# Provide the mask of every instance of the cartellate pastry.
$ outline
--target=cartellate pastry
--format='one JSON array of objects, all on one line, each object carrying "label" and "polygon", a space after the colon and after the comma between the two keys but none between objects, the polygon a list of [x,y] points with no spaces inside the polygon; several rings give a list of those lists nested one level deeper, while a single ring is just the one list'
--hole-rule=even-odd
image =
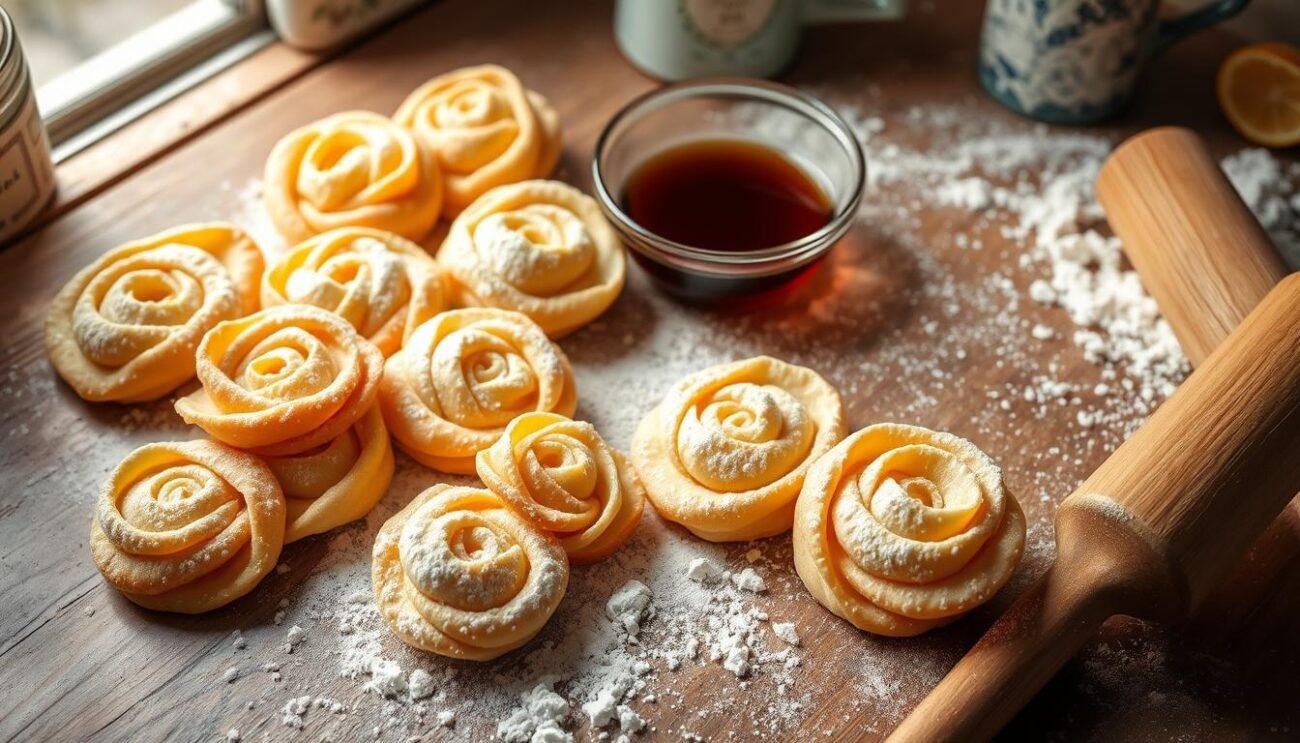
[{"label": "cartellate pastry", "polygon": [[250,316],[219,324],[205,335],[197,351],[197,375],[203,387],[176,401],[176,410],[187,423],[197,425],[219,441],[269,457],[300,453],[325,445],[357,422],[375,402],[384,359],[375,346],[357,334],[347,321],[328,311],[306,305],[287,305],[262,310]]},{"label": "cartellate pastry", "polygon": [[525,644],[538,633],[553,614],[568,587],[569,567],[564,551],[551,535],[535,527],[507,506],[500,497],[484,489],[437,484],[422,493],[383,525],[376,537],[373,552],[372,577],[378,609],[397,637],[411,646],[450,657],[481,661],[489,660]]},{"label": "cartellate pastry", "polygon": [[399,446],[422,464],[448,473],[474,474],[476,453],[491,446],[501,435],[509,422],[525,412],[540,411],[570,416],[576,411],[577,397],[573,374],[566,356],[531,320],[519,313],[487,308],[469,308],[442,312],[416,329],[402,349],[386,361],[379,396],[384,419]]},{"label": "cartellate pastry", "polygon": [[262,304],[267,307],[285,304],[310,304],[333,312],[348,320],[358,332],[376,345],[386,357],[395,352],[414,328],[447,307],[441,268],[423,248],[394,233],[362,227],[345,227],[313,237],[292,248],[266,272],[262,286]]},{"label": "cartellate pastry", "polygon": [[386,492],[394,474],[394,461],[389,437],[377,405],[373,405],[357,423],[326,443],[304,453],[264,458],[266,463],[280,484],[286,498],[287,518],[285,542],[290,543],[305,537],[321,533],[366,516]]},{"label": "cartellate pastry", "polygon": [[113,471],[98,498],[90,538],[91,553],[106,581],[130,600],[146,608],[192,614],[216,609],[250,592],[277,563],[284,541],[285,501],[275,477],[257,457],[211,441],[147,444],[128,455]]},{"label": "cartellate pastry", "polygon": [[790,529],[796,500],[810,464],[844,436],[842,405],[837,391],[813,370],[763,356],[707,368],[678,382],[665,399],[643,419],[634,436],[631,459],[657,512],[710,542],[741,541],[775,535]]},{"label": "cartellate pastry", "polygon": [[630,537],[640,520],[644,502],[642,486],[622,454],[607,445],[591,423],[576,421],[554,413],[530,412],[515,418],[493,446],[477,454],[477,472],[484,485],[537,527],[556,535],[574,565],[594,562],[611,554]]},{"label": "cartellate pastry", "polygon": [[232,225],[217,223],[183,226],[115,248],[76,274],[53,299],[45,326],[45,346],[55,370],[82,398],[93,401],[139,402],[159,398],[195,376],[194,353],[204,333],[220,322],[254,312],[258,307],[257,288],[264,267],[261,252],[247,234]]},{"label": "cartellate pastry", "polygon": [[480,196],[496,186],[550,175],[561,153],[559,118],[545,97],[525,89],[513,72],[494,64],[459,69],[430,80],[409,95],[393,117],[436,155],[445,181],[443,212],[450,219]]},{"label": "cartellate pastry", "polygon": [[901,424],[878,424],[852,434],[816,462],[807,477],[796,508],[793,543],[796,570],[813,596],[831,611],[863,630],[889,636],[913,636],[944,624],[988,600],[1009,580],[1023,553],[1026,521],[1017,501],[1005,490],[1000,469],[972,443],[954,435]]},{"label": "cartellate pastry", "polygon": [[436,222],[442,206],[442,177],[433,154],[408,131],[385,117],[371,112],[353,111],[332,115],[289,133],[276,144],[267,161],[264,179],[264,199],[272,222],[289,243],[297,243],[317,234],[345,226],[362,226],[393,232],[416,241],[423,239]]},{"label": "cartellate pastry", "polygon": [[625,280],[625,258],[622,244],[595,201],[569,185],[554,181],[528,181],[496,188],[479,198],[455,219],[437,257],[451,281],[456,303],[465,306],[488,306],[517,311],[529,316],[553,339],[578,329],[604,312],[617,299]]}]

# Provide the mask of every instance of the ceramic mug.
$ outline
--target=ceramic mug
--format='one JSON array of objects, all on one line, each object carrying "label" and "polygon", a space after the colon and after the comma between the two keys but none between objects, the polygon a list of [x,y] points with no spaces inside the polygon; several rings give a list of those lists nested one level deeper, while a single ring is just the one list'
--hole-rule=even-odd
[{"label": "ceramic mug", "polygon": [[904,12],[906,0],[618,0],[615,10],[615,35],[620,49],[632,63],[649,75],[669,81],[706,75],[730,75],[769,77],[783,69],[794,57],[804,24],[849,20],[882,20],[899,18]]},{"label": "ceramic mug", "polygon": [[1028,117],[1053,123],[1083,124],[1098,121],[1116,113],[1130,100],[1143,64],[1170,44],[1191,33],[1221,22],[1242,10],[1250,0],[1219,0],[1175,18],[1158,19],[1159,0],[989,0],[984,19],[978,71],[984,88],[1003,105]]},{"label": "ceramic mug", "polygon": [[323,50],[335,47],[357,36],[400,12],[427,0],[265,0],[265,7],[270,23],[281,39],[292,46],[307,50]]}]

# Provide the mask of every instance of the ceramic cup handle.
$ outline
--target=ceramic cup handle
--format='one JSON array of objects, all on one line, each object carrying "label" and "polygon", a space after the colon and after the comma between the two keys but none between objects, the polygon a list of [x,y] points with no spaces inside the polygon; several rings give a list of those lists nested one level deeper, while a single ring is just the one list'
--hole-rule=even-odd
[{"label": "ceramic cup handle", "polygon": [[1215,0],[1198,9],[1187,12],[1179,16],[1163,20],[1158,25],[1155,43],[1152,53],[1159,53],[1174,43],[1191,34],[1226,20],[1243,10],[1250,0]]},{"label": "ceramic cup handle", "polygon": [[804,0],[802,4],[804,22],[811,24],[853,20],[885,20],[901,18],[906,8],[906,0]]}]

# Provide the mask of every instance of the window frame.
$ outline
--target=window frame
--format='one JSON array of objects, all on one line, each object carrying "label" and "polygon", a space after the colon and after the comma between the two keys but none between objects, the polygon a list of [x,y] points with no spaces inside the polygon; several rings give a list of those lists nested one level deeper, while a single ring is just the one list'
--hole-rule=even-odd
[{"label": "window frame", "polygon": [[57,164],[145,113],[271,43],[276,37],[269,27],[262,0],[193,0],[190,4],[86,60],[37,89],[37,97]]}]

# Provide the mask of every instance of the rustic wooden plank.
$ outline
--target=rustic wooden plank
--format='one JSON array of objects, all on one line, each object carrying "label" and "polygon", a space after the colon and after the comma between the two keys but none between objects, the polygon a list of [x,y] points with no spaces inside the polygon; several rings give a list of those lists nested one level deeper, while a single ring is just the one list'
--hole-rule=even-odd
[{"label": "rustic wooden plank", "polygon": [[[87,553],[88,503],[111,465],[145,441],[195,436],[169,413],[169,400],[135,407],[84,404],[54,378],[41,348],[40,327],[49,297],[74,271],[110,245],[187,220],[250,217],[243,186],[260,174],[266,152],[281,134],[313,118],[349,107],[391,111],[406,92],[433,73],[489,60],[512,68],[557,105],[566,129],[562,176],[587,189],[590,149],[603,122],[622,102],[653,85],[620,60],[611,38],[608,3],[519,4],[448,0],[240,109],[89,198],[25,242],[0,254],[0,276],[22,277],[20,285],[0,296],[0,473],[0,604],[0,685],[31,691],[0,697],[0,739],[210,740],[237,726],[246,739],[286,736],[278,711],[287,697],[306,693],[340,699],[353,711],[307,733],[341,740],[373,737],[384,703],[338,675],[324,623],[299,653],[275,655],[286,629],[273,621],[280,600],[301,601],[304,583],[338,540],[360,539],[435,477],[401,457],[399,481],[367,522],[286,549],[289,573],[271,575],[251,596],[203,618],[169,617],[139,610],[102,584]],[[1025,368],[998,363],[995,353],[949,360],[950,385],[925,389],[942,403],[918,408],[917,391],[886,375],[892,349],[925,342],[924,318],[953,323],[990,318],[945,318],[940,297],[919,290],[949,275],[956,290],[970,289],[994,271],[1011,272],[1017,256],[993,229],[984,229],[985,251],[949,250],[951,234],[973,230],[976,220],[955,209],[922,212],[913,243],[900,246],[888,232],[863,224],[837,249],[832,267],[793,301],[756,314],[677,309],[697,323],[765,351],[822,367],[844,394],[853,426],[890,417],[967,434],[1002,463],[1033,524],[1032,540],[1046,547],[1052,509],[1068,488],[1043,493],[1044,485],[1078,481],[1104,458],[1118,434],[1105,430],[1087,447],[1063,421],[1032,415],[1022,400],[1008,413],[990,412],[982,391],[1027,383]],[[763,603],[774,616],[796,617],[807,649],[799,690],[811,706],[793,727],[754,730],[748,716],[778,697],[767,676],[739,685],[715,666],[686,666],[671,676],[660,668],[654,687],[663,689],[648,738],[674,739],[687,732],[714,738],[877,739],[891,728],[1040,569],[1051,550],[1033,551],[1011,587],[967,619],[920,639],[890,640],[863,636],[814,605],[789,568],[789,539],[764,541],[773,589]],[[1121,620],[1019,718],[1012,734],[1097,739],[1282,737],[1300,725],[1294,705],[1296,674],[1280,662],[1257,672],[1230,654],[1206,654],[1200,640]],[[896,130],[906,131],[911,107],[958,99],[992,121],[1017,121],[979,93],[973,79],[975,4],[894,24],[815,29],[788,80],[859,100]],[[1220,154],[1241,148],[1206,94],[1217,60],[1233,40],[1208,34],[1158,62],[1137,104],[1111,135],[1159,123],[1182,123],[1206,133]],[[666,309],[638,273],[607,317],[562,342],[583,379],[596,379],[605,365],[637,359]],[[1180,678],[1158,681],[1184,689],[1193,706],[1156,707],[1140,686],[1097,688],[1097,662],[1110,646],[1157,650]],[[1004,343],[1015,352],[1058,359],[1058,379],[1093,380],[1097,372],[1062,338],[1027,348],[1014,336]],[[567,600],[538,642],[561,640],[582,616],[587,595]],[[516,653],[494,664],[462,667],[467,693],[519,662]],[[581,569],[574,576],[636,575],[644,567],[617,555],[610,564]],[[681,534],[650,517],[636,538],[640,548]],[[405,721],[381,737],[445,736],[436,726]],[[457,737],[484,737],[494,731],[494,719],[463,719],[454,730]],[[603,427],[619,414],[587,399],[579,412]],[[1060,322],[1047,308],[1021,307],[1025,320]],[[255,667],[269,658],[285,664],[283,682]],[[863,693],[862,668],[878,669],[878,692]],[[421,655],[390,642],[384,648],[413,665]],[[237,651],[229,641],[232,630],[241,629],[251,650]],[[742,565],[747,544],[728,549],[730,564]],[[1052,454],[1047,447],[1079,443],[1077,455]],[[232,685],[221,679],[230,666],[244,674]],[[622,357],[607,348],[612,339],[627,340]],[[815,316],[805,310],[810,297],[823,302]],[[635,399],[625,405],[640,411],[652,401]],[[852,276],[850,291],[833,283]]]}]

